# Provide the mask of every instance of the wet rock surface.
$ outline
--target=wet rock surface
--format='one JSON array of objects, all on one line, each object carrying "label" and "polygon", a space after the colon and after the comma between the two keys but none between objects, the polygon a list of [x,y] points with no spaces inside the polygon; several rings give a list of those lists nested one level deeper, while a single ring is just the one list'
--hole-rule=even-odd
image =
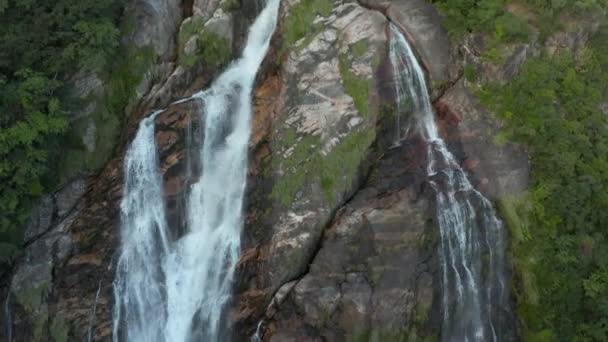
[{"label": "wet rock surface", "polygon": [[51,293],[55,278],[53,273],[56,267],[64,262],[71,252],[73,247],[72,238],[68,230],[83,206],[80,201],[86,190],[88,183],[88,179],[77,179],[56,193],[45,197],[34,211],[26,227],[25,234],[25,250],[15,266],[5,299],[12,303],[4,313],[10,315],[12,337],[17,341],[26,341],[39,339],[45,336],[44,324],[52,319],[47,299]]},{"label": "wet rock surface", "polygon": [[500,129],[500,125],[494,118],[492,114],[485,109],[463,84],[464,80],[460,80],[443,95],[435,104],[440,125],[442,129],[442,134],[450,149],[464,169],[472,178],[471,180],[474,186],[490,199],[496,200],[504,195],[520,193],[527,188],[529,179],[529,163],[527,153],[523,147],[506,142],[500,142],[496,136]]},{"label": "wet rock surface", "polygon": [[305,275],[294,282],[287,294],[280,293],[283,299],[275,299],[275,304],[266,312],[264,341],[310,340],[338,341],[404,339],[431,336],[434,329],[426,323],[430,315],[437,315],[434,301],[437,296],[435,251],[437,243],[431,203],[424,186],[425,170],[415,150],[418,146],[413,141],[388,151],[376,165],[368,180],[357,193],[337,214],[326,230],[319,248]]},{"label": "wet rock surface", "polygon": [[[386,47],[386,19],[380,13],[368,10],[354,3],[336,4],[330,17],[318,19],[319,30],[297,43],[285,56],[279,70],[281,89],[269,134],[265,139],[269,154],[258,163],[261,170],[251,171],[248,218],[245,230],[245,243],[242,260],[237,271],[239,280],[233,316],[236,339],[245,339],[277,289],[305,272],[319,244],[325,227],[330,221],[335,211],[354,193],[368,169],[366,160],[375,136],[376,121],[378,116],[377,87],[374,81],[379,62]],[[352,97],[344,78],[346,72],[366,88],[360,98]],[[357,43],[365,48],[362,54],[353,54],[352,50]],[[356,101],[366,106],[361,112]],[[289,16],[288,4],[282,11]]]},{"label": "wet rock surface", "polygon": [[447,33],[441,23],[441,18],[437,10],[428,2],[424,0],[392,0],[386,11],[387,15],[406,35],[411,44],[415,47],[422,65],[426,70],[430,79],[431,88],[442,87],[444,83],[449,81],[450,43]]}]

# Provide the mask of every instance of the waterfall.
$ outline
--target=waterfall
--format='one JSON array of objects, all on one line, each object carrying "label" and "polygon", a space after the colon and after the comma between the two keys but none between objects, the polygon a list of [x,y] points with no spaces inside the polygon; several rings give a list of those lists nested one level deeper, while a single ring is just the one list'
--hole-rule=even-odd
[{"label": "waterfall", "polygon": [[[427,171],[428,181],[436,195],[436,213],[440,232],[439,257],[441,266],[442,308],[441,341],[493,341],[502,340],[503,332],[501,328],[509,307],[505,265],[505,237],[502,224],[489,201],[474,188],[438,133],[423,71],[406,39],[396,26],[391,24],[390,60],[393,65],[397,100],[395,142],[399,143],[411,134],[416,134],[426,141],[427,151]],[[403,117],[409,118],[406,123]]]},{"label": "waterfall", "polygon": [[251,339],[251,342],[262,342],[263,340],[262,330],[263,328],[264,321],[263,319],[259,321],[256,327],[256,331],[255,332]]},{"label": "waterfall", "polygon": [[92,341],[94,334],[95,322],[97,307],[101,290],[102,281],[100,279],[99,284],[96,293],[91,314],[89,318],[89,322],[87,332],[87,340],[88,342],[92,342]]},{"label": "waterfall", "polygon": [[162,260],[169,250],[169,245],[162,193],[162,179],[158,169],[158,158],[154,135],[154,120],[159,111],[140,122],[140,127],[125,156],[125,179],[124,194],[121,204],[121,252],[117,264],[116,277],[114,283],[115,306],[114,315],[114,340],[119,340],[118,328],[124,329],[124,339],[130,341],[158,341],[163,332],[166,318],[164,306],[164,278],[161,266]]},{"label": "waterfall", "polygon": [[125,159],[125,189],[122,204],[121,254],[118,262],[115,283],[114,341],[146,342],[218,341],[224,339],[220,330],[225,308],[230,298],[234,270],[239,257],[242,222],[243,200],[246,182],[248,144],[250,135],[251,107],[251,94],[257,72],[267,52],[277,21],[280,0],[268,0],[264,9],[250,28],[248,39],[241,58],[232,63],[210,88],[195,95],[201,104],[201,118],[204,123],[203,143],[199,150],[203,176],[190,188],[187,207],[187,228],[184,235],[175,240],[167,227],[162,196],[162,180],[158,170],[158,159],[154,137],[154,119],[157,113],[141,122],[138,133],[130,146]]},{"label": "waterfall", "polygon": [[12,336],[12,327],[13,323],[12,318],[12,312],[10,302],[10,292],[9,292],[6,297],[4,310],[5,310],[5,325],[7,342],[11,342],[13,341]]}]

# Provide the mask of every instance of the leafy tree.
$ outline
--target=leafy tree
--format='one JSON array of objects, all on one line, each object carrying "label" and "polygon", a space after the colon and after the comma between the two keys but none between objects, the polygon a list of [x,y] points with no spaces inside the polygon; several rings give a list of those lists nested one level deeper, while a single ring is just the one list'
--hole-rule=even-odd
[{"label": "leafy tree", "polygon": [[525,222],[525,234],[512,234],[512,255],[516,276],[520,281],[516,295],[520,317],[523,321],[525,336],[527,340],[605,341],[608,337],[608,209],[608,117],[600,109],[600,104],[608,92],[608,29],[604,28],[594,38],[589,49],[576,58],[567,54],[551,58],[546,56],[528,61],[520,75],[507,85],[488,85],[481,94],[484,102],[504,120],[508,138],[530,146],[532,167],[532,183],[530,194],[513,206],[515,210],[506,210],[509,228]]},{"label": "leafy tree", "polygon": [[66,78],[81,69],[99,71],[106,68],[118,45],[119,30],[115,26],[122,9],[119,0],[0,0],[0,79],[0,210],[3,214],[0,218],[0,264],[11,257],[21,239],[19,229],[23,225],[32,202],[45,191],[51,190],[53,185],[46,181],[49,170],[49,156],[60,153],[56,147],[58,140],[68,127]]},{"label": "leafy tree", "polygon": [[433,1],[445,17],[444,23],[448,31],[453,35],[460,35],[465,33],[474,32],[485,31],[492,26],[494,19],[503,13],[503,8],[504,4],[503,0],[433,0]]},{"label": "leafy tree", "polygon": [[[431,0],[441,12],[444,18],[443,23],[450,34],[457,37],[472,32],[479,32],[492,34],[493,44],[524,39],[528,36],[528,26],[525,20],[506,11],[505,6],[509,1],[503,0]],[[521,0],[519,4],[524,4],[531,13],[537,16],[533,23],[540,29],[543,38],[560,26],[560,14],[579,14],[600,13],[608,10],[608,0]]]}]

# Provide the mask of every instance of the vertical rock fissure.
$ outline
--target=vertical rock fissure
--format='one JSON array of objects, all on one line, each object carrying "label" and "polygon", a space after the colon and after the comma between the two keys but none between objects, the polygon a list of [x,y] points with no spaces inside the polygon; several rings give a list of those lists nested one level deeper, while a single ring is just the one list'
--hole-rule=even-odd
[{"label": "vertical rock fissure", "polygon": [[443,341],[491,341],[504,340],[510,334],[509,319],[509,292],[505,262],[505,236],[502,223],[498,218],[490,202],[472,186],[466,175],[439,135],[434,119],[434,114],[422,69],[405,37],[395,25],[391,24],[390,58],[394,71],[397,106],[394,144],[401,144],[407,138],[416,137],[425,141],[426,146],[428,183],[435,192],[436,212],[440,234],[439,255],[441,270],[441,304],[442,316],[441,335]]},{"label": "vertical rock fissure", "polygon": [[4,310],[5,310],[5,324],[7,341],[12,341],[12,312],[10,302],[10,293],[7,293]]},{"label": "vertical rock fissure", "polygon": [[209,89],[194,95],[201,103],[201,120],[204,124],[203,141],[198,151],[202,166],[201,177],[191,186],[186,205],[186,225],[184,234],[175,240],[173,230],[167,224],[154,133],[154,122],[156,113],[142,121],[138,133],[128,150],[125,162],[125,194],[121,205],[122,217],[121,254],[118,262],[115,285],[114,341],[166,341],[170,342],[193,341],[219,341],[226,337],[222,329],[225,310],[231,296],[234,270],[239,257],[243,207],[246,179],[248,149],[252,108],[251,95],[257,72],[265,56],[276,26],[280,0],[268,0],[264,9],[252,25],[242,57],[231,64]]},{"label": "vertical rock fissure", "polygon": [[92,310],[91,309],[91,314],[89,318],[89,322],[87,332],[87,341],[90,342],[93,340],[94,333],[95,329],[97,305],[98,303],[101,290],[102,286],[102,282],[100,279],[97,291],[95,295],[95,297]]}]

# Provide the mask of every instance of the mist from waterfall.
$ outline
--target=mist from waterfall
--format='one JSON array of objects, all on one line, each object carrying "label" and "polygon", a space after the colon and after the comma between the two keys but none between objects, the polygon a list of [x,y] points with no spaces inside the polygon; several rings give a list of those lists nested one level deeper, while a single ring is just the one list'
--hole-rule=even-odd
[{"label": "mist from waterfall", "polygon": [[436,214],[440,232],[439,257],[441,266],[442,308],[441,341],[499,341],[503,333],[505,316],[509,309],[509,290],[506,283],[505,256],[505,236],[502,223],[497,217],[491,203],[473,187],[464,171],[447,148],[445,142],[440,138],[423,71],[405,37],[395,25],[391,24],[390,60],[393,66],[397,101],[395,143],[400,144],[405,139],[413,135],[420,137],[427,143],[427,171],[428,181],[436,195]]},{"label": "mist from waterfall", "polygon": [[121,233],[121,252],[118,262],[115,282],[114,341],[145,342],[219,341],[225,339],[221,328],[226,306],[230,300],[234,270],[239,257],[244,193],[246,184],[247,160],[251,115],[251,94],[257,72],[267,52],[277,21],[280,0],[268,0],[266,6],[250,28],[248,39],[241,58],[232,63],[210,88],[193,96],[201,103],[201,120],[204,124],[203,143],[199,150],[202,167],[201,177],[190,189],[187,205],[187,225],[185,234],[176,240],[172,239],[171,228],[167,226],[162,191],[162,179],[160,174],[154,136],[154,119],[157,113],[142,121],[138,132],[125,157],[125,186],[121,209],[122,226]]}]

